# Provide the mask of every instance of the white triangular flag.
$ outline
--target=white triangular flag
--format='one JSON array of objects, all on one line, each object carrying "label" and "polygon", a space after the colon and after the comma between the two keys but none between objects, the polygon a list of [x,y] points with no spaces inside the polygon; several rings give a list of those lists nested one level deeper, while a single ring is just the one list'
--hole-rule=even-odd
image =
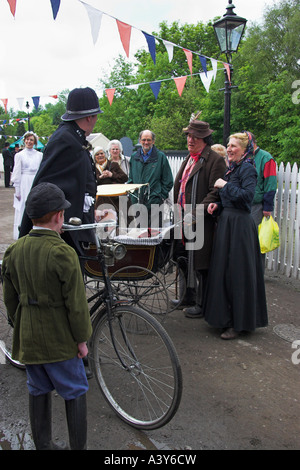
[{"label": "white triangular flag", "polygon": [[212,58],[209,60],[211,60],[211,64],[213,69],[214,82],[215,81],[217,72],[218,62],[218,61]]},{"label": "white triangular flag", "polygon": [[24,98],[16,98],[19,106],[19,109],[22,110],[23,106],[23,104]]},{"label": "white triangular flag", "polygon": [[130,84],[132,85],[127,85],[126,88],[128,89],[132,89],[136,91],[137,93],[139,86],[139,84]]},{"label": "white triangular flag", "polygon": [[85,3],[80,0],[83,5],[85,6],[90,22],[91,31],[94,45],[97,41],[99,32],[101,24],[102,16],[103,13],[97,9]]},{"label": "white triangular flag", "polygon": [[169,58],[169,62],[171,62],[173,58],[173,54],[174,44],[166,40],[162,40],[165,46],[168,53]]},{"label": "white triangular flag", "polygon": [[211,70],[206,72],[208,73],[202,72],[199,74],[203,84],[208,94],[209,92],[210,85],[215,71]]}]

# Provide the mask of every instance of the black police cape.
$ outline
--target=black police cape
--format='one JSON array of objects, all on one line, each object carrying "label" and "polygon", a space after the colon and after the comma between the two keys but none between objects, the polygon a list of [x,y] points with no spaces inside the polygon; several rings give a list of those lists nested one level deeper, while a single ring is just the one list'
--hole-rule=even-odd
[{"label": "black police cape", "polygon": [[[83,211],[85,193],[95,198],[97,189],[94,167],[89,151],[87,149],[87,143],[84,132],[74,121],[61,123],[53,134],[45,148],[42,161],[33,183],[33,187],[42,182],[49,182],[55,184],[63,190],[66,198],[71,203],[71,207],[65,211],[65,221],[67,222],[70,217],[77,217],[81,219],[83,223],[94,223],[94,205],[91,206],[89,212]],[[62,238],[75,249],[80,255],[82,252],[80,242],[90,242],[94,241],[92,231],[79,231],[77,232],[66,232],[62,234]],[[29,219],[25,210],[20,228],[19,237],[26,235],[32,227],[31,219]]]}]

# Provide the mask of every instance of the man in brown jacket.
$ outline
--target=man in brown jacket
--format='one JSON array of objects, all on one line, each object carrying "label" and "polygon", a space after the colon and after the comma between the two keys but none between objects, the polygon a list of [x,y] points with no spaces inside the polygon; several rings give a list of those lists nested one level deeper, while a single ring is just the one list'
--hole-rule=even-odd
[{"label": "man in brown jacket", "polygon": [[[183,131],[187,136],[187,145],[189,154],[182,164],[176,177],[174,185],[174,204],[178,204],[184,214],[184,222],[189,218],[189,223],[199,223],[204,224],[204,239],[202,247],[186,249],[187,245],[186,240],[178,241],[176,251],[178,258],[186,257],[187,261],[185,271],[187,283],[187,293],[183,303],[186,306],[192,303],[190,307],[184,309],[185,315],[190,318],[202,318],[201,298],[205,287],[211,254],[215,224],[215,219],[207,213],[207,208],[210,203],[218,200],[218,191],[214,186],[215,181],[224,175],[226,168],[225,161],[221,156],[211,149],[212,141],[211,135],[213,131],[207,122],[192,120]],[[186,209],[187,205],[192,210],[187,214]],[[201,217],[196,217],[200,212],[205,214]]]}]

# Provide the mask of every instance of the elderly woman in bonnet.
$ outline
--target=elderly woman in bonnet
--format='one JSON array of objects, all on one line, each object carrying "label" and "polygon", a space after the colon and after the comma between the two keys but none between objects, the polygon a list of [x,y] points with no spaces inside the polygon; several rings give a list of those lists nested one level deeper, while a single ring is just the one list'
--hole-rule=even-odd
[{"label": "elderly woman in bonnet", "polygon": [[[101,147],[96,147],[93,153],[95,162],[97,185],[118,184],[125,184],[128,178],[127,174],[123,171],[118,162],[114,161],[109,161],[107,158],[103,148]],[[103,211],[112,210],[117,214],[119,210],[119,198],[111,196],[97,196],[95,207],[97,209],[96,214],[96,219],[98,219],[99,211]]]},{"label": "elderly woman in bonnet", "polygon": [[123,155],[123,148],[122,143],[118,140],[114,139],[109,142],[107,150],[109,154],[109,160],[113,162],[117,162],[123,171],[128,175],[129,175],[129,171],[130,169],[129,164],[130,158]]},{"label": "elderly woman in bonnet", "polygon": [[224,177],[216,180],[215,187],[219,189],[220,202],[208,204],[208,214],[219,215],[217,228],[215,236],[204,305],[204,315],[207,322],[214,327],[224,329],[220,338],[227,340],[236,338],[242,332],[253,332],[256,328],[266,326],[268,321],[264,281],[257,230],[251,214],[251,204],[254,196],[257,178],[257,174],[254,163],[252,135],[246,132],[231,135],[227,148],[229,166]]},{"label": "elderly woman in bonnet", "polygon": [[95,164],[96,176],[97,184],[101,184],[102,183],[100,179],[104,172],[107,166],[108,161],[106,156],[105,151],[102,146],[97,146],[93,151],[93,156]]}]

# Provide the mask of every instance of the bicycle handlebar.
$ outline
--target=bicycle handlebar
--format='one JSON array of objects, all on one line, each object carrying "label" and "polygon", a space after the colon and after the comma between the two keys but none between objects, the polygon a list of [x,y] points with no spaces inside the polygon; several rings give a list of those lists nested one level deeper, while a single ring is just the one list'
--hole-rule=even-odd
[{"label": "bicycle handlebar", "polygon": [[102,222],[97,223],[85,224],[76,225],[70,224],[63,224],[62,228],[64,232],[65,231],[72,231],[83,230],[94,229],[98,227],[104,228],[111,227],[116,227],[117,225],[115,221],[111,221],[113,222],[108,222],[100,223]]}]

